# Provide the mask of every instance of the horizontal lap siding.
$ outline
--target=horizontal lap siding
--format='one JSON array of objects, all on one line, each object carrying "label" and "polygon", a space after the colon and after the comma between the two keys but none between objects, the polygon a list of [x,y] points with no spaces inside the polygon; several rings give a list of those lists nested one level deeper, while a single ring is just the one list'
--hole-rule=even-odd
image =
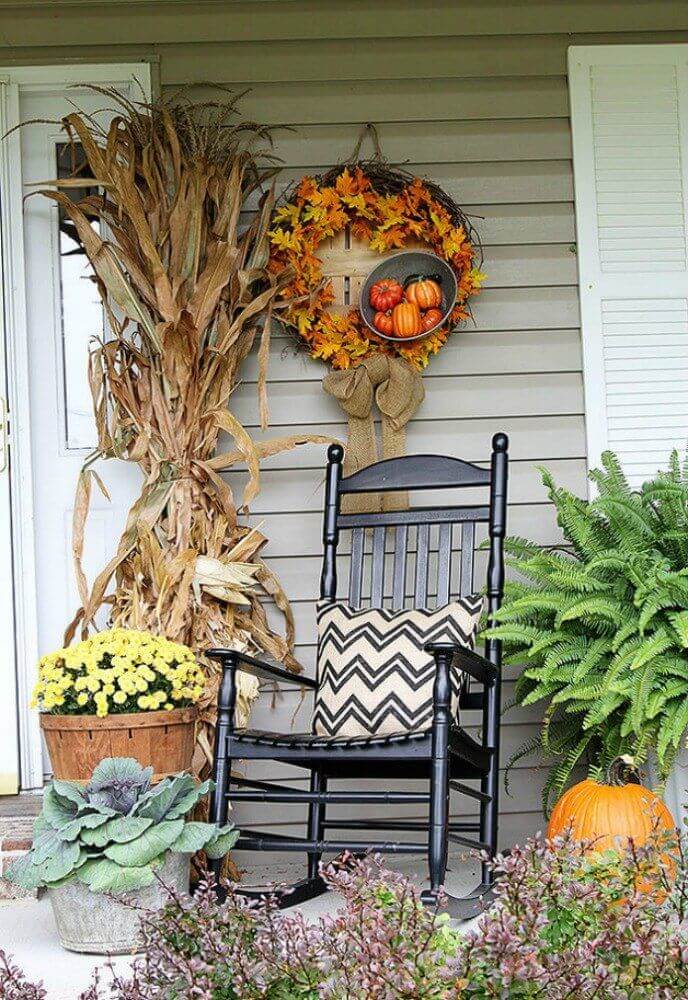
[{"label": "horizontal lap siding", "polygon": [[[295,132],[279,137],[277,147],[286,164],[284,186],[306,171],[314,172],[349,153],[361,118],[377,122],[384,153],[445,186],[470,212],[484,242],[486,288],[474,304],[474,321],[432,361],[425,375],[426,399],[408,429],[408,450],[455,453],[474,461],[485,461],[491,433],[502,427],[512,436],[513,459],[509,516],[510,529],[545,544],[561,538],[535,466],[546,460],[559,480],[577,490],[585,484],[585,457],[579,322],[576,282],[569,127],[563,77],[524,79],[331,81],[315,89],[307,80],[279,87],[262,82],[246,99],[246,108],[258,118],[297,123]],[[267,535],[266,558],[292,599],[296,625],[296,653],[308,674],[314,673],[315,589],[320,571],[323,447],[309,446],[264,462],[260,496],[254,505],[252,521]],[[234,410],[259,438],[316,430],[340,438],[347,432],[340,408],[321,390],[322,367],[296,351],[288,335],[273,339],[269,369],[271,429],[263,435],[257,426],[256,359],[250,359],[244,370],[245,383],[235,394]],[[541,826],[541,790],[546,772],[520,763],[502,803],[502,840],[506,845]],[[255,714],[256,725],[307,727],[310,702],[293,689],[265,694]],[[538,708],[511,712],[504,721],[502,767],[537,727]],[[239,802],[235,817],[241,825],[270,826],[275,808]],[[304,807],[281,811],[280,828],[287,832],[303,822]],[[260,778],[275,772],[274,765],[250,765],[248,773]],[[473,803],[454,795],[453,812],[474,812]],[[238,497],[247,477],[236,471],[227,476]],[[508,670],[504,701],[513,696],[514,670]],[[390,810],[399,816],[422,815],[418,806]],[[282,768],[280,775],[303,784],[294,769]],[[377,75],[395,74],[388,60]],[[340,565],[340,579],[346,580],[347,556]],[[479,719],[465,720],[477,736]],[[484,571],[485,558],[476,563]]]},{"label": "horizontal lap siding", "polygon": [[[470,213],[483,239],[488,282],[474,306],[474,320],[431,362],[425,377],[426,399],[408,430],[408,450],[452,452],[473,461],[485,461],[492,432],[503,428],[511,437],[512,464],[509,529],[548,545],[561,537],[535,466],[544,461],[570,489],[585,489],[584,419],[565,56],[570,43],[685,41],[688,21],[685,4],[676,2],[468,2],[459,4],[445,0],[299,0],[245,3],[132,2],[27,0],[20,4],[0,0],[0,62],[154,59],[156,76],[165,94],[189,83],[198,97],[211,94],[198,78],[249,91],[242,101],[247,115],[295,130],[276,132],[276,149],[286,162],[280,189],[306,171],[316,172],[351,152],[361,121],[376,121],[386,155],[442,184]],[[319,565],[323,447],[308,446],[266,461],[252,519],[269,537],[264,554],[294,600],[298,654],[309,673],[314,669],[314,603]],[[295,352],[288,336],[274,336],[269,367],[270,431],[257,429],[256,358],[248,359],[233,409],[258,438],[315,430],[340,438],[346,433],[341,410],[321,391],[322,366]],[[502,805],[502,840],[505,845],[539,828],[542,770],[519,764]],[[289,727],[300,702],[296,688],[262,695],[253,720],[263,727]],[[537,709],[514,709],[504,720],[502,765],[537,726]],[[242,825],[292,829],[302,811],[238,805],[235,817]],[[259,763],[251,773],[297,779],[292,769]],[[511,698],[516,669],[505,669],[505,698]],[[228,477],[239,496],[246,476],[237,470]],[[308,703],[296,714],[296,725],[307,725]]]}]

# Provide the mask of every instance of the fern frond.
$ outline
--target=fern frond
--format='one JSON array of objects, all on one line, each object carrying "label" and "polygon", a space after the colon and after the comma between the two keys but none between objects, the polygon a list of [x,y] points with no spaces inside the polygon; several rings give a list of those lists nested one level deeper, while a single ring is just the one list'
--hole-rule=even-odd
[{"label": "fern frond", "polygon": [[516,763],[528,757],[538,754],[542,749],[542,743],[540,734],[527,741],[517,750],[510,757],[505,769],[504,780],[505,792],[510,795],[510,774]]},{"label": "fern frond", "polygon": [[688,649],[688,611],[669,613],[668,618],[681,647]]},{"label": "fern frond", "polygon": [[601,456],[602,469],[591,470],[588,477],[597,485],[599,494],[603,496],[621,496],[630,497],[632,493],[631,489],[618,457],[611,450],[605,450]]},{"label": "fern frond", "polygon": [[554,794],[555,800],[560,797],[574,770],[581,761],[592,740],[591,734],[587,733],[571,748],[564,758],[553,770],[544,787],[542,797],[544,815],[549,816],[549,805],[550,795]]},{"label": "fern frond", "polygon": [[641,608],[637,626],[642,635],[644,634],[647,627],[653,619],[657,617],[662,611],[675,607],[675,601],[671,595],[661,590],[650,595],[644,602]]},{"label": "fern frond", "polygon": [[605,658],[610,653],[610,642],[608,638],[598,638],[589,643],[586,637],[587,650],[580,659],[574,674],[574,681],[579,682],[592,670],[599,666]]},{"label": "fern frond", "polygon": [[637,670],[645,665],[648,661],[653,659],[670,649],[674,642],[674,638],[666,628],[660,628],[654,633],[642,642],[637,649],[634,657],[630,665],[631,670]]},{"label": "fern frond", "polygon": [[652,688],[655,676],[655,667],[653,662],[646,662],[640,673],[636,684],[631,707],[631,714],[634,733],[640,734],[646,719],[646,708],[649,695]]},{"label": "fern frond", "polygon": [[587,597],[581,598],[577,595],[575,599],[563,607],[557,617],[555,625],[560,626],[566,622],[576,619],[580,620],[601,619],[613,623],[617,622],[623,610],[621,605],[607,597]]},{"label": "fern frond", "polygon": [[489,627],[480,633],[479,639],[496,639],[511,644],[522,646],[528,646],[536,639],[540,637],[540,632],[537,627],[514,623],[510,624],[498,625]]},{"label": "fern frond", "polygon": [[[521,558],[528,558],[537,554],[539,550],[539,546],[520,536],[508,536],[504,538],[503,545],[505,553]],[[489,547],[489,539],[480,546],[484,548]]]},{"label": "fern frond", "polygon": [[615,694],[608,694],[597,701],[592,705],[584,717],[583,728],[586,730],[599,726],[603,723],[624,703],[625,699],[623,695]]},{"label": "fern frond", "polygon": [[623,551],[640,548],[654,535],[646,512],[642,506],[637,495],[626,497],[608,495],[592,501],[591,506],[598,512],[604,515],[613,526],[619,548]]},{"label": "fern frond", "polygon": [[606,677],[602,674],[588,678],[588,683],[571,685],[560,691],[552,698],[552,704],[561,704],[567,701],[588,701],[601,698],[605,693],[605,686],[604,681]]}]

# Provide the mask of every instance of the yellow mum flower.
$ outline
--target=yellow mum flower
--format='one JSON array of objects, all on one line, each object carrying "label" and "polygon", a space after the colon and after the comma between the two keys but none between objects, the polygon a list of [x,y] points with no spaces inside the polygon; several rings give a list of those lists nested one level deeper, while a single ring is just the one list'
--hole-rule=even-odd
[{"label": "yellow mum flower", "polygon": [[[34,689],[31,704],[47,712],[65,703],[67,696],[75,697],[78,707],[85,708],[92,697],[99,715],[107,714],[111,698],[112,704],[124,705],[130,697],[140,695],[137,704],[140,709],[156,709],[164,705],[174,707],[173,701],[198,700],[206,682],[192,650],[180,643],[142,631],[123,628],[114,628],[99,633],[71,647],[49,653],[39,661],[38,682]],[[176,694],[171,698],[170,687],[175,688]]]},{"label": "yellow mum flower", "polygon": [[98,717],[103,717],[107,716],[109,707],[107,695],[102,692],[97,692],[94,699],[97,709],[96,713]]}]

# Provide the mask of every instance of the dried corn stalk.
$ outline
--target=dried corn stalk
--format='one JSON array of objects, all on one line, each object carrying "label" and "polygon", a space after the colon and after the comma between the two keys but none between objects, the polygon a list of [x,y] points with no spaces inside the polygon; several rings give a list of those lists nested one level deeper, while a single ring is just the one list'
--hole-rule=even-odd
[{"label": "dried corn stalk", "polygon": [[[256,445],[227,405],[262,321],[259,393],[262,424],[266,425],[265,368],[275,296],[290,275],[276,277],[267,273],[267,230],[273,203],[272,189],[263,194],[253,222],[242,231],[239,216],[248,199],[274,174],[274,159],[256,146],[269,144],[268,130],[238,118],[234,102],[133,104],[107,89],[103,94],[116,103],[117,113],[105,133],[93,117],[74,112],[61,121],[70,140],[81,145],[91,176],[50,182],[41,193],[60,204],[92,266],[112,333],[90,353],[89,376],[98,433],[98,449],[81,470],[75,506],[73,552],[82,605],[68,629],[66,640],[91,628],[99,608],[108,603],[114,624],[158,631],[200,650],[220,644],[268,653],[298,671],[293,655],[294,625],[287,597],[259,555],[267,539],[239,519],[259,490],[259,458],[314,438],[293,437]],[[100,457],[135,462],[144,475],[143,491],[131,510],[116,552],[89,588],[82,566],[84,533],[93,481],[103,488],[92,465]],[[202,710],[197,767],[202,770],[210,754],[217,676],[212,676]],[[237,462],[245,463],[250,475],[240,506],[219,470]],[[273,632],[259,597],[270,596],[285,616],[285,635]],[[242,674],[238,708],[246,719],[256,691],[254,679]],[[232,437],[235,450],[222,457],[215,455],[220,431]],[[61,189],[86,186],[98,189],[82,198]],[[100,220],[102,237],[91,223]]]}]

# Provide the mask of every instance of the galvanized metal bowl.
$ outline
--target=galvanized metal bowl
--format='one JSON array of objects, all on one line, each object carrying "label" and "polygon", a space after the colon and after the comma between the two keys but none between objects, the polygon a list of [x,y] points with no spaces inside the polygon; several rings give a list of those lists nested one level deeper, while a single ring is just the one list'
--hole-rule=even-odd
[{"label": "galvanized metal bowl", "polygon": [[[419,251],[403,251],[384,260],[370,272],[361,290],[359,308],[365,323],[372,332],[383,339],[395,342],[410,342],[423,338],[446,323],[455,305],[458,292],[458,285],[455,272],[444,260],[431,252]],[[415,275],[420,275],[437,280],[442,290],[442,301],[440,307],[443,317],[431,330],[423,332],[414,337],[401,338],[380,333],[372,323],[376,310],[370,305],[369,298],[371,286],[382,279],[395,279],[403,285],[407,279]]]}]

